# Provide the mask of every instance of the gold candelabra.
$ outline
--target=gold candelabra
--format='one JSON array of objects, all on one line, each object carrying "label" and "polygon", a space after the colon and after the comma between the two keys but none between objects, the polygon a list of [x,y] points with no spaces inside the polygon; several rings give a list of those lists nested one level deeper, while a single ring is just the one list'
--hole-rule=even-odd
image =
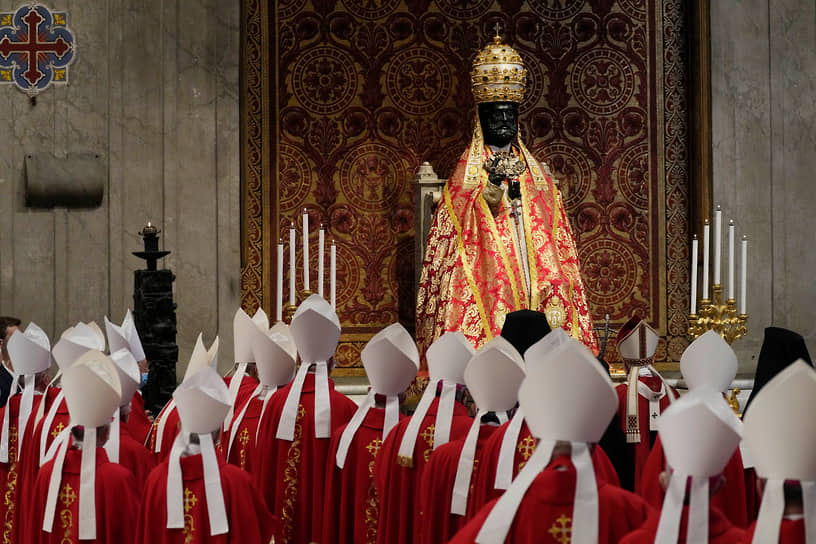
[{"label": "gold candelabra", "polygon": [[310,290],[301,289],[297,291],[296,303],[294,305],[287,303],[282,305],[282,315],[284,323],[290,324],[300,302],[305,300],[314,292]]},{"label": "gold candelabra", "polygon": [[735,299],[727,299],[724,304],[722,300],[722,284],[717,284],[712,287],[713,293],[713,301],[705,298],[700,301],[698,313],[688,315],[688,334],[693,340],[709,330],[714,330],[727,342],[731,344],[737,339],[747,334],[746,322],[748,318],[747,314],[738,313]]}]

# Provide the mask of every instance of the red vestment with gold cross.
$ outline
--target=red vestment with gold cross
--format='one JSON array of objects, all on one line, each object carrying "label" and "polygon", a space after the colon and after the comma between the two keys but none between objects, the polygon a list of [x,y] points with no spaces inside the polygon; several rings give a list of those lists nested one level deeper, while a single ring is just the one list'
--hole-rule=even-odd
[{"label": "red vestment with gold cross", "polygon": [[[523,308],[545,312],[552,327],[562,327],[597,353],[597,342],[592,330],[592,321],[587,307],[576,248],[560,194],[552,178],[519,140],[513,153],[528,166],[519,177],[522,207],[520,220],[523,225],[524,239],[519,240],[514,220],[504,205],[494,214],[481,194],[489,177],[483,166],[491,152],[483,143],[481,129],[477,120],[471,147],[461,156],[453,173],[446,183],[431,226],[417,296],[417,340],[420,353],[424,352],[433,341],[447,331],[461,330],[477,348],[500,332],[506,314]],[[531,288],[527,288],[522,253],[525,249]]]}]

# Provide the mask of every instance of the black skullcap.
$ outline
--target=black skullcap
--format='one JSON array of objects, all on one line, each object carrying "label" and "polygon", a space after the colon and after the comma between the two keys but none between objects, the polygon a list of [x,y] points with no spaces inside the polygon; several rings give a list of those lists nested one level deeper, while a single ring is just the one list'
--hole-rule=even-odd
[{"label": "black skullcap", "polygon": [[797,333],[780,327],[767,327],[760,351],[755,374],[754,385],[745,406],[744,413],[754,398],[763,387],[778,374],[788,366],[800,358],[804,360],[812,367],[812,362],[803,337]]},{"label": "black skullcap", "polygon": [[523,358],[527,349],[552,331],[544,313],[527,309],[515,311],[507,314],[501,332],[501,336],[510,342]]}]

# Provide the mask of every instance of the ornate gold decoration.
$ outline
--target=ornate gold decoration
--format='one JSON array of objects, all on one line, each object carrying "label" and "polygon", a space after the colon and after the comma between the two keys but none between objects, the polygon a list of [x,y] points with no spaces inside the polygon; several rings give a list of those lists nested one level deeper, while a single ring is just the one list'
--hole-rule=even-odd
[{"label": "ornate gold decoration", "polygon": [[549,324],[552,329],[560,328],[563,327],[566,322],[567,314],[563,303],[560,298],[556,296],[552,296],[547,303],[545,307],[545,313]]},{"label": "ornate gold decoration", "polygon": [[517,450],[521,455],[524,460],[518,464],[518,470],[519,471],[523,468],[527,461],[534,452],[536,448],[536,444],[535,439],[530,436],[527,436],[518,443]]},{"label": "ornate gold decoration", "polygon": [[471,75],[472,90],[476,103],[495,102],[499,101],[520,103],[523,99],[527,80],[527,72],[521,57],[515,49],[503,43],[498,33],[491,43],[481,50],[474,60]]},{"label": "ornate gold decoration", "polygon": [[16,425],[11,425],[9,429],[9,466],[4,495],[4,505],[6,508],[5,514],[3,539],[4,543],[10,542],[14,524],[14,513],[16,502],[17,462],[17,443],[18,435]]},{"label": "ornate gold decoration", "polygon": [[189,488],[184,488],[184,509],[185,513],[184,516],[185,524],[183,529],[183,533],[185,537],[185,544],[191,543],[195,537],[194,517],[190,512],[195,505],[197,504],[198,500],[196,496]]},{"label": "ornate gold decoration", "polygon": [[246,457],[247,453],[246,448],[250,438],[248,429],[245,426],[239,434],[239,441],[241,445],[240,454],[240,468],[245,469],[246,467]]},{"label": "ornate gold decoration", "polygon": [[747,334],[746,322],[748,318],[748,314],[738,314],[735,299],[729,299],[722,303],[722,284],[717,284],[712,287],[714,297],[713,301],[709,299],[702,299],[699,304],[699,309],[697,314],[688,315],[688,334],[693,340],[709,330],[714,330],[727,342],[731,344],[737,339]]},{"label": "ornate gold decoration", "polygon": [[297,291],[296,298],[296,304],[294,305],[289,304],[288,302],[282,305],[282,318],[285,323],[290,324],[296,310],[300,302],[304,301],[314,293],[310,290],[301,289]]},{"label": "ornate gold decoration", "polygon": [[572,519],[564,514],[561,514],[561,516],[555,520],[548,532],[558,544],[569,544],[571,541],[571,527]]},{"label": "ornate gold decoration", "polygon": [[294,528],[294,517],[298,494],[298,474],[301,461],[301,441],[303,430],[301,422],[306,412],[302,404],[299,403],[294,432],[293,439],[287,452],[287,464],[284,470],[284,476],[285,486],[284,493],[285,499],[280,517],[283,522],[283,536],[282,540],[285,544],[291,541]]},{"label": "ornate gold decoration", "polygon": [[369,484],[365,501],[366,544],[376,544],[377,529],[379,518],[379,501],[375,486],[373,473],[374,463],[383,443],[380,438],[374,438],[366,447],[372,458],[368,465],[369,475]]},{"label": "ornate gold decoration", "polygon": [[63,422],[59,422],[50,433],[52,438],[56,438],[59,434],[64,428]]},{"label": "ornate gold decoration", "polygon": [[740,405],[737,396],[742,391],[738,388],[734,388],[728,398],[729,405],[737,416],[741,415],[740,414]]}]

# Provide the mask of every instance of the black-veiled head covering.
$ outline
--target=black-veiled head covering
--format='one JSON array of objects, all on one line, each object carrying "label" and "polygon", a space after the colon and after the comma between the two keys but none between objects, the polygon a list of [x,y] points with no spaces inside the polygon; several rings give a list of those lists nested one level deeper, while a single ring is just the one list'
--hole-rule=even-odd
[{"label": "black-veiled head covering", "polygon": [[743,413],[747,410],[753,399],[764,386],[779,373],[792,363],[801,358],[813,367],[812,362],[803,337],[799,334],[790,330],[778,327],[766,327],[764,339],[761,347],[755,373],[754,386],[746,403]]},{"label": "black-veiled head covering", "polygon": [[545,314],[540,312],[527,309],[523,309],[508,313],[501,331],[501,336],[510,342],[516,349],[522,357],[528,348],[548,334],[551,330]]}]

